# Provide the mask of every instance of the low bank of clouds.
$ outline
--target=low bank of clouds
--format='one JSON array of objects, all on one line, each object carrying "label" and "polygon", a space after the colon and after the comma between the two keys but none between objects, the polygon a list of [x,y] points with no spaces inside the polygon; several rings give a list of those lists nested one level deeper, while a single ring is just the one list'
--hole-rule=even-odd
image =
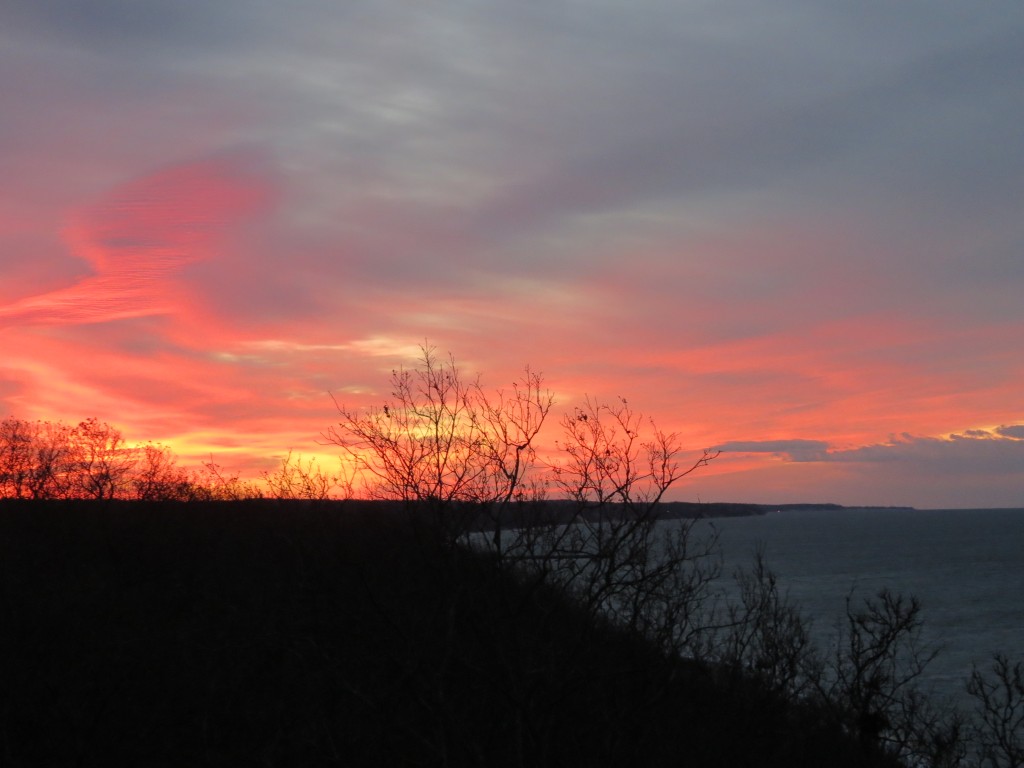
[{"label": "low bank of clouds", "polygon": [[835,448],[825,441],[803,439],[726,442],[715,447],[725,453],[770,454],[790,462],[813,462],[917,465],[918,469],[937,474],[994,473],[1024,475],[1024,424],[1010,424],[988,429],[971,429],[941,437],[915,435],[907,433],[891,436],[888,441],[849,449]]},{"label": "low bank of clouds", "polygon": [[933,437],[905,434],[893,437],[885,443],[863,446],[856,449],[829,451],[826,461],[849,462],[912,464],[936,474],[953,474],[986,473],[1024,475],[1024,425],[1004,425],[991,430],[969,430],[946,437]]}]

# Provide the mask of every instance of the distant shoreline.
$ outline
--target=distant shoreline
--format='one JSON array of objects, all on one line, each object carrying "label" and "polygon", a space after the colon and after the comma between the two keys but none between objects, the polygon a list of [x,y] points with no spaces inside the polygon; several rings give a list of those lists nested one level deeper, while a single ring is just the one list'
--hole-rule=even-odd
[{"label": "distant shoreline", "polygon": [[916,511],[915,507],[905,506],[849,506],[832,503],[791,503],[777,504],[714,502],[666,502],[661,505],[669,511],[669,517],[731,517],[764,515],[774,512],[808,510],[839,511],[873,509],[899,511]]},{"label": "distant shoreline", "polygon": [[[835,511],[872,510],[919,511],[913,506],[850,506],[833,503],[794,503],[772,504],[759,503],[670,501],[657,503],[658,516],[669,519],[759,516],[775,512],[808,510]],[[335,507],[352,511],[392,513],[419,506],[428,507],[428,502],[408,502],[373,499],[334,499],[318,500],[260,498],[207,502],[216,505],[221,504],[242,507]],[[92,507],[187,507],[197,502],[164,500],[150,501],[131,500],[53,499],[24,499],[0,498],[0,508],[17,506],[28,507],[64,507],[69,506]],[[555,519],[566,515],[557,513],[562,510],[578,511],[579,503],[573,500],[550,499],[539,502],[512,502],[508,509],[543,508],[549,510]],[[583,509],[598,508],[614,510],[623,506],[619,503],[583,504]],[[452,503],[451,508],[472,506],[464,503]]]}]

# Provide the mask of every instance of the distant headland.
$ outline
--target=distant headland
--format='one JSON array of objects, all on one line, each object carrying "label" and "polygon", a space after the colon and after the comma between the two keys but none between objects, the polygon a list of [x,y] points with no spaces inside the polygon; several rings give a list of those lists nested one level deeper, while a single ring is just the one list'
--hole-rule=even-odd
[{"label": "distant headland", "polygon": [[905,506],[847,506],[834,503],[796,503],[772,504],[718,502],[663,502],[664,517],[692,518],[709,517],[732,517],[764,515],[775,512],[806,510],[820,510],[839,511],[873,509],[880,509],[898,511],[915,511],[915,507]]}]

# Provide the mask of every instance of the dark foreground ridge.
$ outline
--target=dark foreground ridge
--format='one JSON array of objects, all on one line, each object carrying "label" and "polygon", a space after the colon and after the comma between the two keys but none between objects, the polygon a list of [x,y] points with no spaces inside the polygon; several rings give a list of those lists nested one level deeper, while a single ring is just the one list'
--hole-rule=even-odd
[{"label": "dark foreground ridge", "polygon": [[563,593],[518,582],[481,554],[441,547],[397,510],[288,502],[91,504],[85,502],[7,503],[0,505],[0,761],[4,766],[319,766],[323,765],[550,766],[836,766],[889,765],[827,724],[815,710],[780,699],[739,678],[724,680],[710,668],[664,656],[642,639],[587,618]]}]

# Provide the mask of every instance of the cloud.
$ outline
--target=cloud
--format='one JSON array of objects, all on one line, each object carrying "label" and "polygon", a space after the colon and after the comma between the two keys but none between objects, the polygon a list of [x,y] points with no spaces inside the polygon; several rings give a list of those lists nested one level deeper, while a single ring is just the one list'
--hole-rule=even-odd
[{"label": "cloud", "polygon": [[237,14],[238,7],[229,0],[203,9],[171,0],[150,0],[143,4],[125,0],[12,0],[6,4],[5,13],[10,13],[10,23],[38,34],[54,33],[64,42],[100,50],[134,52],[144,48],[151,52],[154,46],[199,49],[213,45],[221,46],[254,31],[255,25],[246,23],[255,8],[247,8],[245,14]]},{"label": "cloud", "polygon": [[120,187],[96,205],[92,205],[75,215],[64,233],[68,248],[91,267],[92,274],[65,288],[17,300],[0,308],[0,324],[27,324],[50,325],[94,323],[173,312],[177,306],[168,288],[180,267],[210,256],[219,235],[240,217],[253,213],[268,201],[270,184],[249,156],[227,156],[173,166]]},{"label": "cloud", "polygon": [[894,436],[887,442],[846,450],[835,450],[828,453],[825,460],[836,462],[858,462],[872,464],[913,464],[918,472],[925,471],[932,474],[955,475],[1024,475],[1024,440],[1019,436],[1024,430],[1019,425],[993,430],[970,430],[945,437],[933,437],[905,434]]},{"label": "cloud", "polygon": [[[319,403],[327,390],[380,391],[395,356],[426,338],[500,382],[528,362],[548,372],[564,403],[589,393],[622,394],[696,446],[726,442],[737,465],[766,467],[757,482],[824,474],[856,492],[889,471],[879,498],[905,481],[926,491],[939,485],[926,456],[960,480],[953,458],[1005,452],[1021,441],[1019,423],[947,438],[885,438],[889,433],[946,434],[954,425],[1001,424],[1019,403],[1021,240],[1019,201],[1024,195],[1022,4],[971,6],[946,0],[856,6],[787,0],[777,3],[540,3],[426,4],[151,0],[12,0],[0,26],[0,89],[19,105],[3,117],[0,146],[12,182],[0,190],[0,325],[5,367],[21,370],[0,396],[39,408],[86,408],[112,422],[129,417],[142,429],[220,431],[270,443],[318,426],[289,409]],[[256,148],[249,159],[219,154],[240,144]]]},{"label": "cloud", "polygon": [[801,462],[822,460],[829,448],[829,444],[824,441],[804,439],[792,439],[789,440],[731,441],[716,446],[717,450],[725,452],[746,453],[767,453],[784,457],[791,461]]},{"label": "cloud", "polygon": [[944,437],[923,436],[906,433],[891,436],[887,442],[871,444],[849,449],[832,448],[828,442],[808,439],[732,441],[717,445],[718,450],[731,453],[766,453],[781,457],[791,462],[812,462],[916,465],[915,471],[951,474],[989,473],[1002,474],[1024,474],[1024,425],[1000,426],[994,430],[970,429]]}]

